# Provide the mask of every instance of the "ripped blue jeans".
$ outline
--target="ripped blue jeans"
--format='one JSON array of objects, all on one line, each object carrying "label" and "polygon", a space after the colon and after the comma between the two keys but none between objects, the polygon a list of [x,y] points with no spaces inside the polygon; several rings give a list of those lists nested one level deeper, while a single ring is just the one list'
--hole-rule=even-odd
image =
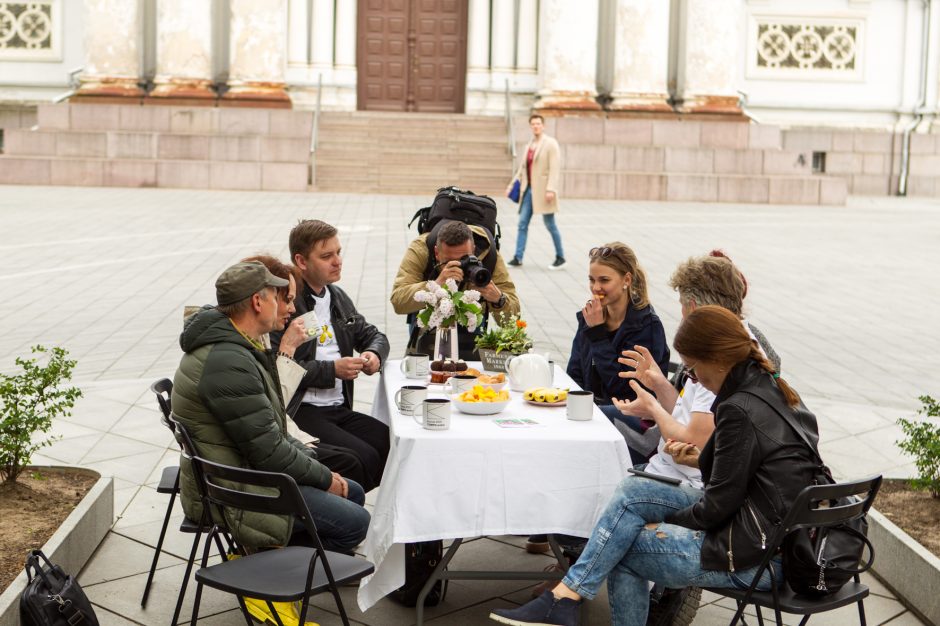
[{"label": "ripped blue jeans", "polygon": [[[649,599],[649,580],[671,588],[680,588],[688,586],[737,588],[747,589],[756,572],[757,567],[733,572],[702,569],[700,555],[705,533],[666,523],[646,524],[661,520],[670,512],[688,507],[700,499],[702,491],[689,487],[677,487],[643,477],[627,477],[622,481],[594,529],[592,535],[579,559],[568,571],[562,582],[584,598],[593,599],[606,579],[611,609],[612,621],[615,626],[642,626],[646,624]],[[771,583],[769,573],[765,572],[756,589],[768,591]]]}]

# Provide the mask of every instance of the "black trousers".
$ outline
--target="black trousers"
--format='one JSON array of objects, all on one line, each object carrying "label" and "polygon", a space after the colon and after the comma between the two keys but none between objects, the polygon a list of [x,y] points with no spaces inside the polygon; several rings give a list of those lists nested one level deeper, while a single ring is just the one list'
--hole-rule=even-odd
[{"label": "black trousers", "polygon": [[[368,492],[380,484],[390,445],[389,429],[385,424],[371,417],[342,406],[323,407],[302,403],[294,417],[295,422],[304,431],[319,438],[324,446],[323,452],[318,455],[323,463],[332,470],[356,481]],[[336,468],[331,463],[342,466],[345,471]]]}]

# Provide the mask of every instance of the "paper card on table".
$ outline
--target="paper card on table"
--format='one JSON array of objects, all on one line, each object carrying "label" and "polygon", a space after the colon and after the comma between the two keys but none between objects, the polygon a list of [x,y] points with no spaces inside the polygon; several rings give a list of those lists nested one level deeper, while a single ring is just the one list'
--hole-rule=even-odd
[{"label": "paper card on table", "polygon": [[524,428],[536,426],[540,426],[540,423],[533,419],[527,418],[498,418],[493,420],[496,425],[502,428]]}]

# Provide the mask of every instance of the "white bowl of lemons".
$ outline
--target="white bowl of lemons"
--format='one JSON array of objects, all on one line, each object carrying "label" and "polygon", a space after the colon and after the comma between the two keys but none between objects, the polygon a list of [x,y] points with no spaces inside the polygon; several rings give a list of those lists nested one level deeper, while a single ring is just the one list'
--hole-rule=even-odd
[{"label": "white bowl of lemons", "polygon": [[501,412],[507,407],[510,401],[509,392],[504,390],[495,390],[491,387],[477,384],[469,390],[459,394],[452,395],[451,399],[454,405],[460,412],[472,415],[493,415]]}]

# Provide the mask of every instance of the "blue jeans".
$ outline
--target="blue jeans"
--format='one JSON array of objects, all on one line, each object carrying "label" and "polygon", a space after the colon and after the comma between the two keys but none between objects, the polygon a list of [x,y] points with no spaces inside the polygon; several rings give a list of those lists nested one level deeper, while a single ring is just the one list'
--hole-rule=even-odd
[{"label": "blue jeans", "polygon": [[[518,226],[516,251],[514,257],[521,261],[523,258],[527,241],[528,227],[532,217],[533,213],[531,194],[531,186],[525,190],[525,192],[520,203],[520,214]],[[544,223],[552,238],[554,244],[556,256],[564,258],[561,236],[556,224],[553,213],[547,213],[542,215]]]},{"label": "blue jeans", "polygon": [[[348,487],[348,497],[344,498],[311,486],[299,486],[300,492],[311,514],[311,518],[316,526],[318,535],[325,549],[347,553],[352,553],[365,537],[371,517],[368,511],[363,507],[365,496],[363,488],[355,481],[347,479]],[[294,526],[294,533],[303,532],[303,523],[295,519]]]},{"label": "blue jeans", "polygon": [[[691,487],[674,487],[655,480],[637,477],[627,477],[622,482],[602,515],[578,561],[569,570],[561,582],[583,597],[590,599],[595,597],[606,578],[613,624],[620,626],[645,626],[648,611],[649,591],[648,580],[672,588],[681,588],[686,586],[735,588],[746,589],[756,573],[756,567],[733,572],[702,569],[700,555],[705,532],[661,522],[668,513],[690,506],[700,499],[702,492]],[[770,575],[765,571],[757,588],[762,591],[770,589]],[[652,529],[645,526],[650,522],[657,522]]]}]

